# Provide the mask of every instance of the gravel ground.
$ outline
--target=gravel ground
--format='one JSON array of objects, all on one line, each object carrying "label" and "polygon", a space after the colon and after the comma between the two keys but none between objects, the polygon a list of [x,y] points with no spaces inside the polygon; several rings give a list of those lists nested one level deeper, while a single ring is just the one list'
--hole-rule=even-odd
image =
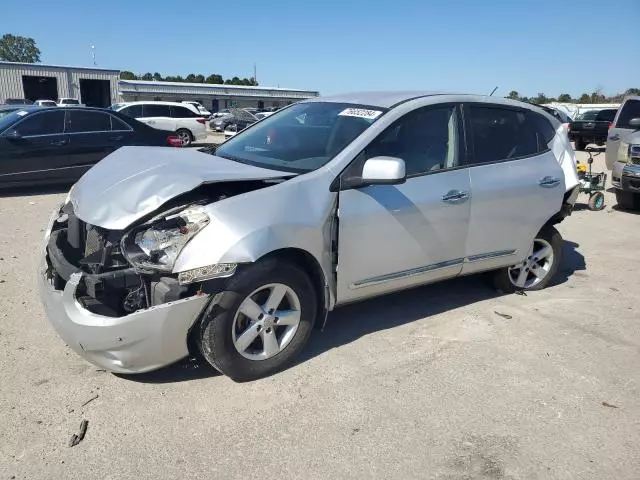
[{"label": "gravel ground", "polygon": [[[0,197],[0,370],[0,479],[246,478],[252,476],[271,478],[595,479],[640,479],[640,335],[637,294],[640,290],[639,261],[635,254],[640,231],[640,215],[616,210],[613,194],[607,193],[607,209],[597,213],[585,209],[586,195],[579,196],[580,208],[559,227],[567,243],[557,285],[535,294],[499,296],[475,276],[404,292],[344,308],[332,314],[324,332],[314,335],[301,362],[281,374],[251,383],[237,384],[198,363],[182,363],[145,376],[117,376],[100,370],[76,356],[57,336],[45,318],[35,287],[35,273],[44,226],[51,210],[65,193],[13,191]],[[85,439],[72,449],[67,444],[84,419],[89,421]],[[596,158],[595,169],[604,169],[604,153]]]}]

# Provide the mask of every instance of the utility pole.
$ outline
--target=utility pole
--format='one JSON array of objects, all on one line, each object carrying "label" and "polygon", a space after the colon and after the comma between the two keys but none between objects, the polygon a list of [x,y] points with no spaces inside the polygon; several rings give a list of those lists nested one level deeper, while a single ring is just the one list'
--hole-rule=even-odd
[{"label": "utility pole", "polygon": [[254,73],[253,77],[254,79],[254,83],[258,84],[257,83],[257,71],[256,64],[254,61]]},{"label": "utility pole", "polygon": [[95,45],[93,44],[90,45],[92,51],[93,65],[96,66],[95,50]]}]

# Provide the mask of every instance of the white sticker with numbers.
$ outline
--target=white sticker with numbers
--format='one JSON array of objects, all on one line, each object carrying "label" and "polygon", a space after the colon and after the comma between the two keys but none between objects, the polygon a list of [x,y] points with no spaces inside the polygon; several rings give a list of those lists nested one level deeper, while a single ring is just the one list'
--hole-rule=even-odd
[{"label": "white sticker with numbers", "polygon": [[338,114],[340,116],[349,116],[362,118],[369,119],[374,119],[378,117],[382,112],[382,111],[366,109],[358,108],[347,108]]},{"label": "white sticker with numbers", "polygon": [[18,112],[17,110],[16,115],[23,116],[28,114],[28,112],[23,110],[19,111]]}]

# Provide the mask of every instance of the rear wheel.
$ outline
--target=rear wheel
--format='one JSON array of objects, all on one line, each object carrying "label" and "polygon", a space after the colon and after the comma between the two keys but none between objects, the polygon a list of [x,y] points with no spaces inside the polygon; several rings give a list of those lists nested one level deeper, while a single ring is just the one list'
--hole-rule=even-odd
[{"label": "rear wheel", "polygon": [[270,375],[288,366],[301,352],[310,336],[316,315],[316,296],[312,283],[304,271],[292,264],[274,259],[269,259],[253,265],[238,273],[230,282],[215,304],[207,310],[199,329],[198,342],[202,353],[206,360],[222,373],[237,381],[247,381]]},{"label": "rear wheel", "polygon": [[589,209],[594,211],[598,211],[603,209],[605,205],[604,200],[604,194],[599,191],[591,194],[589,200],[588,205]]},{"label": "rear wheel", "polygon": [[507,293],[512,293],[519,290],[540,290],[545,288],[554,277],[560,265],[563,241],[559,232],[554,227],[546,226],[536,236],[530,247],[526,257],[522,263],[496,271],[494,278],[494,283],[497,289]]},{"label": "rear wheel", "polygon": [[193,139],[192,135],[190,131],[186,129],[178,129],[176,132],[177,136],[181,139],[183,147],[187,147],[192,143]]},{"label": "rear wheel", "polygon": [[636,193],[616,189],[616,199],[617,203],[622,209],[631,210],[640,209],[640,195]]}]

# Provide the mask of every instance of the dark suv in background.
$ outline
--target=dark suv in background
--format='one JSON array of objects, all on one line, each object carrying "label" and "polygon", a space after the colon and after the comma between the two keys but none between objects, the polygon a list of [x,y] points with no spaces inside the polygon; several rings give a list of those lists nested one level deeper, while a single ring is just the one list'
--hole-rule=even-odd
[{"label": "dark suv in background", "polygon": [[599,110],[590,110],[578,115],[571,123],[569,127],[569,139],[574,142],[575,151],[584,150],[587,145],[592,143],[601,146],[605,145],[609,129],[613,122],[618,109],[601,109]]}]

